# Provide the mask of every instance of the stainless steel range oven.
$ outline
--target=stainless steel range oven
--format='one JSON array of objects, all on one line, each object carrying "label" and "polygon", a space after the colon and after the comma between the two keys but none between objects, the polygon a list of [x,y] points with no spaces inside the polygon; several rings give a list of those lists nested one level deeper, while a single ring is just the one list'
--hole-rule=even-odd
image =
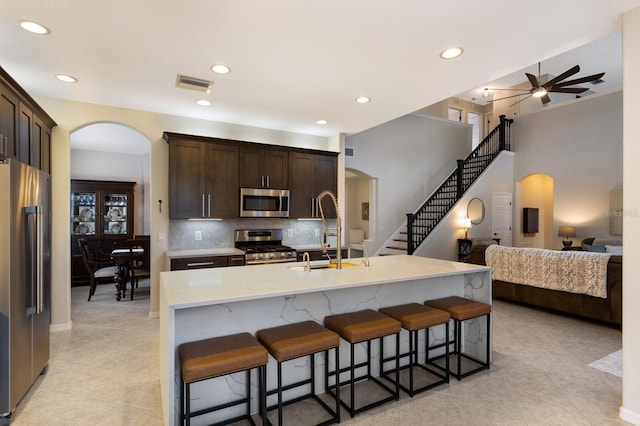
[{"label": "stainless steel range oven", "polygon": [[245,264],[249,265],[275,263],[294,262],[298,259],[296,250],[288,246],[282,245],[282,240],[283,234],[282,229],[252,229],[248,230],[235,230],[235,247],[245,252]]}]

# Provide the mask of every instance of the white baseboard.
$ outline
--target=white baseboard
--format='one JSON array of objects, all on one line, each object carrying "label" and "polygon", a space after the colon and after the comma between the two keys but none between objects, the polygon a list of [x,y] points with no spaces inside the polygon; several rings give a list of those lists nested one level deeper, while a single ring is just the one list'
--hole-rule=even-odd
[{"label": "white baseboard", "polygon": [[635,425],[640,425],[640,413],[634,412],[623,407],[621,407],[619,413],[619,417],[624,420]]},{"label": "white baseboard", "polygon": [[159,311],[150,311],[149,313],[149,317],[150,319],[154,319],[159,318],[160,314],[159,315]]},{"label": "white baseboard", "polygon": [[72,329],[73,323],[74,322],[70,321],[69,322],[61,324],[54,324],[50,325],[50,332],[55,332],[68,331]]}]

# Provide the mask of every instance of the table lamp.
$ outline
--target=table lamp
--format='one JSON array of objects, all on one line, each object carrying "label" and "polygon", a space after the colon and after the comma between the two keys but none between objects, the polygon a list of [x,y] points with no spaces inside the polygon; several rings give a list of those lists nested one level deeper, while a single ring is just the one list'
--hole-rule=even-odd
[{"label": "table lamp", "polygon": [[464,230],[465,231],[465,235],[464,238],[467,239],[468,239],[468,229],[470,229],[472,227],[471,220],[469,217],[465,217],[463,218],[462,219],[462,226],[461,226]]},{"label": "table lamp", "polygon": [[569,239],[576,236],[576,227],[574,226],[560,226],[558,236],[563,237],[566,239],[562,241],[564,247],[570,247],[572,244],[572,240]]}]

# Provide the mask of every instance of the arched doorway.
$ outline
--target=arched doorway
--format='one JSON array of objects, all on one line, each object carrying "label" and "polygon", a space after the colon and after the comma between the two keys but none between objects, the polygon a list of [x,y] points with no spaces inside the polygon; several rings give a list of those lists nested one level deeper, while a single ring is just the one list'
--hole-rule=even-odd
[{"label": "arched doorway", "polygon": [[[514,246],[524,247],[547,248],[554,248],[553,220],[554,216],[553,208],[554,186],[553,178],[547,174],[537,173],[526,176],[516,184],[516,196],[517,198],[514,225],[516,226],[514,236],[516,240]],[[539,233],[524,234],[522,226],[522,216],[524,208],[538,208],[538,217]]]},{"label": "arched doorway", "polygon": [[[151,140],[135,129],[118,123],[108,122],[99,122],[85,125],[71,132],[69,137],[70,145],[70,180],[113,181],[135,182],[133,202],[133,224],[132,235],[151,235],[150,189],[151,183],[150,166]],[[74,260],[72,255],[72,270]]]},{"label": "arched doorway", "polygon": [[377,240],[377,180],[360,171],[352,169],[345,169],[345,238],[348,245],[354,250],[361,250],[360,242]]}]

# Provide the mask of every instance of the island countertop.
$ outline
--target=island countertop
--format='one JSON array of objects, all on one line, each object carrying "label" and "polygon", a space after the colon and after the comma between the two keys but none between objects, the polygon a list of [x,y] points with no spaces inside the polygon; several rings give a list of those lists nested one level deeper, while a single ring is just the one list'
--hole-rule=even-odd
[{"label": "island countertop", "polygon": [[[478,272],[490,270],[489,267],[416,256],[400,255],[398,256],[376,256],[369,259],[370,267],[363,266],[361,258],[343,259],[343,264],[350,264],[342,269],[313,269],[309,272],[291,269],[292,266],[304,266],[304,262],[257,265],[242,267],[161,272],[162,291],[165,297],[165,302],[171,309],[177,309],[274,297],[388,283]],[[325,261],[310,262],[314,266],[328,263]]]}]

